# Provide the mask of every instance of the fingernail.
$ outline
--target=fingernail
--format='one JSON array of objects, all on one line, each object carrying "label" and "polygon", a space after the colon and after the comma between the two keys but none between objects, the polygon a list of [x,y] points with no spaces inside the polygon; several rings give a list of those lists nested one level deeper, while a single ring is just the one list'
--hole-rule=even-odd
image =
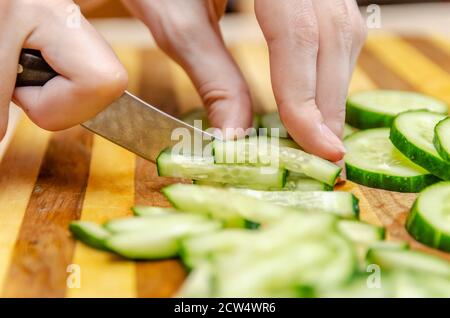
[{"label": "fingernail", "polygon": [[346,150],[341,140],[324,124],[321,124],[320,129],[321,127],[321,131],[324,136],[331,145],[340,152],[344,154],[346,153]]}]

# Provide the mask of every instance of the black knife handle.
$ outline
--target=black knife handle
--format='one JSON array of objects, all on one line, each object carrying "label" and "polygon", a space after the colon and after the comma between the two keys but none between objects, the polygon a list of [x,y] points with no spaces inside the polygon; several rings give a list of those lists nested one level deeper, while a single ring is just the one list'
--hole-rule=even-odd
[{"label": "black knife handle", "polygon": [[42,56],[39,50],[23,49],[20,56],[19,63],[17,78],[16,83],[16,87],[33,86],[42,86],[50,80],[58,75],[48,64]]}]

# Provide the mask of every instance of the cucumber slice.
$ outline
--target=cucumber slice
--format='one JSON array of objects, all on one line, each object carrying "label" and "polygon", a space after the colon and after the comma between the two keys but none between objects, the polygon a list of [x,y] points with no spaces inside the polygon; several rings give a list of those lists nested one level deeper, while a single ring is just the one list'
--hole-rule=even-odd
[{"label": "cucumber slice", "polygon": [[113,235],[105,241],[105,246],[110,250],[126,258],[141,260],[155,260],[159,259],[172,258],[178,256],[179,246],[178,238],[171,234],[139,232],[124,232],[126,233]]},{"label": "cucumber slice", "polygon": [[97,224],[92,222],[82,221],[75,221],[70,223],[69,228],[75,238],[87,245],[96,249],[104,250],[108,250],[105,244],[105,240],[111,236],[110,232],[101,226]]},{"label": "cucumber slice", "polygon": [[390,127],[396,115],[406,111],[424,109],[444,114],[448,112],[448,107],[446,103],[429,96],[416,93],[403,91],[377,90],[373,91],[364,91],[353,94],[347,99],[347,109],[346,122],[359,129],[364,129],[382,127]]},{"label": "cucumber slice", "polygon": [[283,190],[292,191],[332,191],[333,187],[324,183],[311,178],[306,176],[306,175],[293,172],[288,172],[285,185]]},{"label": "cucumber slice", "polygon": [[290,191],[260,191],[244,189],[231,189],[231,191],[252,197],[279,205],[294,208],[306,212],[317,212],[330,213],[345,218],[357,218],[359,211],[358,199],[351,193],[347,192],[330,192],[318,191],[312,192]]},{"label": "cucumber slice", "polygon": [[442,158],[450,163],[450,117],[447,118],[438,123],[435,128],[435,133],[433,142],[436,149]]},{"label": "cucumber slice", "polygon": [[424,169],[413,163],[398,151],[392,144],[389,139],[389,128],[380,128],[357,132],[344,140],[347,150],[345,160],[347,171],[347,179],[366,186],[400,192],[418,192],[429,185],[439,181],[436,177],[430,174]]},{"label": "cucumber slice", "polygon": [[421,192],[414,204],[406,224],[407,231],[417,240],[429,246],[437,248],[450,253],[450,182],[441,182],[427,188]]},{"label": "cucumber slice", "polygon": [[398,149],[413,162],[426,169],[433,174],[438,177],[445,180],[450,180],[450,163],[442,159],[433,145],[434,131],[435,126],[446,117],[440,114],[423,111],[413,111],[400,114],[395,119],[391,129],[390,138],[395,147]]},{"label": "cucumber slice", "polygon": [[144,217],[140,217],[116,219],[108,222],[103,226],[112,233],[141,232],[146,232],[155,234],[180,236],[185,235],[208,232],[214,231],[221,228],[220,222],[206,218],[200,215],[186,214],[177,213],[177,214],[166,216]]},{"label": "cucumber slice", "polygon": [[409,270],[417,272],[434,274],[442,276],[450,280],[450,263],[440,258],[417,251],[409,250],[400,250],[381,248],[372,248],[368,251],[367,258],[367,262],[370,264],[377,264],[384,270],[396,269],[401,270]]},{"label": "cucumber slice", "polygon": [[213,286],[214,270],[212,265],[209,262],[205,261],[198,265],[189,275],[178,292],[176,293],[175,298],[205,298],[212,297],[213,293]]},{"label": "cucumber slice", "polygon": [[235,250],[241,246],[243,242],[246,242],[254,236],[254,232],[250,230],[230,229],[226,229],[221,231],[208,233],[198,236],[185,238],[181,242],[181,246],[180,255],[185,265],[191,268],[203,262],[213,255],[218,255],[231,252]]},{"label": "cucumber slice", "polygon": [[298,213],[297,210],[276,205],[230,191],[230,190],[197,185],[175,184],[164,188],[162,191],[175,208],[180,210],[190,212],[199,213],[221,221],[228,227],[245,227],[248,220],[255,223],[264,224],[274,222],[278,220],[283,216],[291,212]]},{"label": "cucumber slice", "polygon": [[400,298],[450,298],[450,280],[439,276],[428,273],[424,274],[419,274],[414,272],[396,271],[390,275],[394,283],[394,293],[393,297]]},{"label": "cucumber slice", "polygon": [[131,208],[135,216],[163,216],[170,215],[177,212],[175,209],[170,208],[166,208],[149,206],[135,206]]},{"label": "cucumber slice", "polygon": [[385,230],[384,228],[358,221],[346,220],[340,220],[337,225],[340,232],[351,241],[361,243],[368,244],[382,240],[385,238]]},{"label": "cucumber slice", "polygon": [[262,128],[266,128],[267,130],[268,135],[271,136],[271,129],[278,129],[278,137],[284,138],[288,138],[290,136],[289,135],[281,120],[279,116],[279,115],[278,111],[266,114],[261,117],[261,126]]},{"label": "cucumber slice", "polygon": [[358,129],[351,126],[346,123],[344,126],[344,138],[345,138],[358,131]]},{"label": "cucumber slice", "polygon": [[230,165],[226,164],[218,165],[214,164],[213,158],[195,157],[172,154],[170,150],[166,150],[161,153],[157,160],[158,176],[184,178],[198,180],[205,180],[213,182],[232,184],[237,184],[243,186],[251,186],[256,184],[261,188],[269,189],[274,188],[282,188],[285,182],[286,172],[284,169],[266,169],[266,172],[259,167],[246,165]]},{"label": "cucumber slice", "polygon": [[339,175],[342,169],[333,163],[316,156],[307,153],[299,149],[277,145],[274,142],[260,141],[253,140],[246,143],[239,141],[230,141],[226,142],[218,141],[214,141],[214,155],[216,163],[237,163],[246,162],[264,164],[284,168],[290,171],[300,173],[329,185],[334,186]]},{"label": "cucumber slice", "polygon": [[390,298],[393,294],[392,289],[393,283],[391,278],[388,274],[382,276],[382,284],[381,288],[368,288],[368,275],[358,275],[346,284],[339,286],[335,288],[330,288],[324,289],[319,292],[317,296],[320,298]]},{"label": "cucumber slice", "polygon": [[383,249],[383,248],[387,249],[404,250],[408,250],[410,247],[408,242],[404,241],[378,241],[371,243],[370,248],[379,249]]}]

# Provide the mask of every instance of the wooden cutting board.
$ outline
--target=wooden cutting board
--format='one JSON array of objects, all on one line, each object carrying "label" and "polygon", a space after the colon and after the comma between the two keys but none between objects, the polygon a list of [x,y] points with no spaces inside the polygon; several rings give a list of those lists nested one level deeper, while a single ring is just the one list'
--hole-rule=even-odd
[{"label": "wooden cutting board", "polygon": [[[79,127],[56,133],[45,132],[22,118],[0,164],[0,295],[4,297],[169,297],[178,289],[187,274],[181,264],[174,260],[154,262],[131,262],[87,247],[74,241],[67,229],[70,221],[79,219],[102,222],[112,218],[131,215],[130,207],[137,203],[158,206],[170,206],[159,191],[162,187],[177,180],[157,177],[155,166]],[[390,35],[381,35],[369,39],[363,51],[351,84],[350,91],[378,88],[403,89],[413,90],[433,95],[450,103],[450,43],[437,37],[417,38],[403,38]],[[180,114],[202,105],[188,79],[181,69],[155,49],[144,50],[135,48],[120,47],[115,49],[130,73],[130,91],[173,114]],[[405,219],[416,195],[396,193],[368,188],[348,182],[338,189],[352,191],[360,200],[362,219],[372,223],[386,226],[390,239],[408,240],[414,248],[429,252],[450,260],[450,255],[427,248],[411,239],[404,229]],[[229,49],[240,65],[251,87],[256,109],[260,112],[274,110],[275,105],[270,86],[267,50],[262,43],[249,44],[235,45]]]}]

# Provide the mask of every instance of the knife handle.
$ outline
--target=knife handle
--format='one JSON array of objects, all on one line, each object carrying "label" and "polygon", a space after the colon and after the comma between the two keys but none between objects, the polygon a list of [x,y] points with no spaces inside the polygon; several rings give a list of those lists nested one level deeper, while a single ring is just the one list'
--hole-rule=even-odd
[{"label": "knife handle", "polygon": [[15,87],[34,86],[42,86],[50,80],[58,75],[48,64],[42,56],[39,50],[23,49],[21,52],[19,62],[17,78]]}]

